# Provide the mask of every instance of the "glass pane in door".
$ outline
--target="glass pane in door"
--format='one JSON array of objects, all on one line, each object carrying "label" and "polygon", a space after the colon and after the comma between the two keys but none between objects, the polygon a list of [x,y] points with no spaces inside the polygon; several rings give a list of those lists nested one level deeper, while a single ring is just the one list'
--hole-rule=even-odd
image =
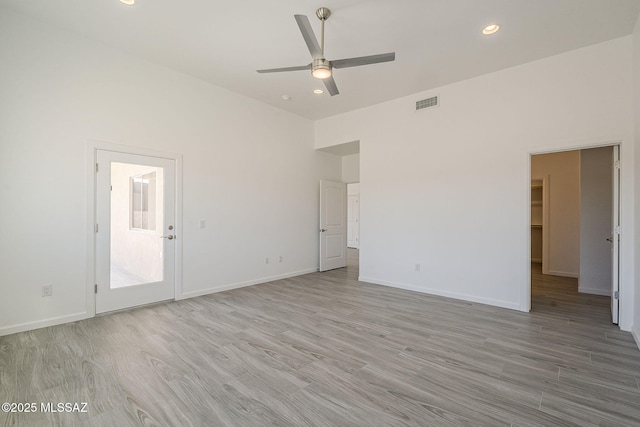
[{"label": "glass pane in door", "polygon": [[163,281],[163,245],[162,232],[164,228],[163,209],[163,168],[125,163],[111,162],[111,200],[110,217],[111,231],[110,248],[111,252],[110,263],[110,285],[111,289]]}]

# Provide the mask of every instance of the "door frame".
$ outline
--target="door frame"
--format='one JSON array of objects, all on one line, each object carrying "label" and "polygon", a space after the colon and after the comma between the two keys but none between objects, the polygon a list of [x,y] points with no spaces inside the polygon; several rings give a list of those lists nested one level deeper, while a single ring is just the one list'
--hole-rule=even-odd
[{"label": "door frame", "polygon": [[612,171],[613,179],[612,218],[612,259],[618,263],[612,263],[612,273],[611,300],[612,320],[614,324],[620,324],[620,299],[616,295],[620,290],[620,237],[620,222],[621,214],[620,210],[621,194],[620,188],[621,184],[621,161],[620,155],[621,149],[620,145],[613,145],[613,164]]},{"label": "door frame", "polygon": [[183,231],[182,204],[182,174],[183,160],[181,154],[171,153],[101,141],[89,140],[86,149],[87,192],[86,196],[87,208],[86,235],[86,247],[87,251],[86,262],[86,317],[95,317],[96,311],[95,285],[96,281],[96,239],[95,226],[97,218],[96,193],[97,182],[96,177],[97,150],[120,152],[128,154],[163,158],[175,161],[175,225],[178,237],[175,241],[175,257],[174,300],[181,299],[182,289],[182,271],[183,264],[182,255],[183,251],[182,240]]},{"label": "door frame", "polygon": [[[531,312],[531,237],[530,228],[531,218],[530,214],[531,198],[531,193],[530,188],[532,176],[531,169],[531,158],[535,155],[547,154],[588,149],[606,147],[618,147],[618,158],[621,165],[624,165],[623,159],[624,147],[624,143],[622,139],[606,142],[598,142],[554,148],[529,150],[527,154],[527,184],[526,197],[527,209],[526,260],[526,266],[527,278],[522,287],[521,302],[522,311]],[[621,222],[624,215],[622,207],[624,197],[621,189],[627,182],[623,167],[619,175],[618,186],[619,217]],[[618,246],[619,250],[617,255],[618,261],[618,289],[623,289],[622,272],[624,268],[622,255],[623,251],[621,242]],[[619,303],[618,320],[618,326],[622,328],[621,321],[624,304]],[[627,286],[626,281],[623,285]]]},{"label": "door frame", "polygon": [[[347,183],[347,207],[348,211],[347,216],[347,248],[354,248],[349,246],[349,229],[350,231],[349,222],[349,200],[353,197],[357,197],[357,225],[355,226],[357,229],[357,244],[355,249],[360,249],[360,201],[359,182],[355,183]],[[358,195],[350,195],[349,192],[350,186],[354,185],[354,184],[358,185]]]}]

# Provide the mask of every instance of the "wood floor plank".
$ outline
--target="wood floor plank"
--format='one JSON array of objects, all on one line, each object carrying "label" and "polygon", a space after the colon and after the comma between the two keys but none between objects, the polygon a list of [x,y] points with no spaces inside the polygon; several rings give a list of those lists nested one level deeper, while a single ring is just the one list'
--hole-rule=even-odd
[{"label": "wood floor plank", "polygon": [[334,351],[334,349],[318,343],[319,336],[310,334],[309,332],[297,329],[295,329],[278,334],[277,338],[282,345],[290,346],[328,365],[338,368],[346,374],[350,374],[363,367],[366,363],[351,356]]},{"label": "wood floor plank", "polygon": [[[0,404],[6,402],[18,402],[17,389],[17,365],[14,360],[17,352],[17,334],[4,339],[0,338]],[[0,426],[15,426],[17,415],[9,412],[0,411]]]},{"label": "wood floor plank", "polygon": [[418,344],[415,340],[402,350],[401,355],[407,355],[425,361],[452,365],[458,367],[466,372],[473,373],[481,373],[495,377],[500,377],[503,372],[505,364],[504,360],[498,358],[490,357],[490,353],[486,352],[484,345],[475,345],[470,343],[468,349],[471,351],[465,352],[459,352],[459,343],[457,343],[433,337],[427,341],[428,345],[422,344]]},{"label": "wood floor plank", "polygon": [[386,367],[368,365],[354,375],[359,379],[366,382],[372,388],[381,390],[397,398],[414,407],[421,408],[426,417],[440,417],[458,425],[480,425],[509,426],[512,422],[500,418],[477,407],[475,402],[471,402],[449,396],[445,390],[437,388],[431,381],[421,383],[419,387],[407,382],[407,378],[391,375]]},{"label": "wood floor plank", "polygon": [[[615,377],[604,378],[592,375],[588,373],[581,373],[561,368],[559,372],[559,381],[561,385],[565,386],[564,390],[571,390],[571,393],[579,395],[587,394],[595,397],[602,396],[607,396],[608,399],[612,399],[618,402],[627,403],[633,406],[640,403],[640,391],[635,387],[630,387],[626,386],[621,382],[616,380]],[[640,418],[640,405],[636,405],[634,413]],[[562,389],[558,386],[557,389]]]},{"label": "wood floor plank", "polygon": [[464,426],[625,426],[640,425],[640,353],[632,336],[611,324],[608,297],[578,294],[576,279],[541,275],[538,265],[532,267],[532,312],[525,313],[360,282],[352,250],[349,267],[322,273],[314,273],[186,300],[163,303],[0,338],[0,400],[12,401],[89,402],[88,414],[59,413],[15,414],[0,413],[0,426],[211,426]]},{"label": "wood floor plank", "polygon": [[564,419],[568,419],[582,426],[598,426],[607,425],[611,426],[615,425],[621,427],[638,425],[637,417],[626,412],[627,406],[622,407],[615,405],[609,406],[612,402],[605,399],[582,399],[572,395],[555,392],[543,393],[543,398],[540,407],[541,411]]},{"label": "wood floor plank", "polygon": [[306,386],[306,382],[300,380],[295,374],[294,368],[276,359],[247,343],[238,343],[227,346],[225,349],[234,358],[238,359],[248,371],[257,376],[264,378],[280,390],[285,392],[292,393]]},{"label": "wood floor plank", "polygon": [[386,393],[379,393],[369,388],[366,383],[352,375],[346,376],[336,367],[320,363],[314,363],[299,370],[298,374],[316,388],[337,398],[342,401],[353,403],[358,407],[370,413],[377,413],[378,420],[387,419],[390,425],[417,425],[424,424],[424,414],[414,408],[407,410],[408,406],[400,404],[398,399]]}]

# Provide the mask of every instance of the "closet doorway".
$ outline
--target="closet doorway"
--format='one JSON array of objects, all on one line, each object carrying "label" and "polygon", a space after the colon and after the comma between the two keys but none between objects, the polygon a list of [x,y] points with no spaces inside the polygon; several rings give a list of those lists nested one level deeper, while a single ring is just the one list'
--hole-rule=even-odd
[{"label": "closet doorway", "polygon": [[531,284],[532,310],[574,306],[584,300],[588,305],[586,295],[596,295],[606,298],[606,304],[610,306],[610,321],[618,323],[619,223],[619,147],[615,145],[588,149],[539,154],[531,156]]}]

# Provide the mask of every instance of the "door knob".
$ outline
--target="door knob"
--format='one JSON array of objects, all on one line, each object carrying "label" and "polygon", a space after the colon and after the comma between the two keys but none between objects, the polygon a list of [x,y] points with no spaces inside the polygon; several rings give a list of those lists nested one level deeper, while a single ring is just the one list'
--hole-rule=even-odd
[{"label": "door knob", "polygon": [[328,230],[325,229],[320,229],[320,232],[324,232]]},{"label": "door knob", "polygon": [[165,238],[169,240],[172,240],[176,237],[173,235],[170,235],[166,236],[160,236],[160,238]]},{"label": "door knob", "polygon": [[613,243],[613,238],[607,238],[606,240],[611,243]]}]

